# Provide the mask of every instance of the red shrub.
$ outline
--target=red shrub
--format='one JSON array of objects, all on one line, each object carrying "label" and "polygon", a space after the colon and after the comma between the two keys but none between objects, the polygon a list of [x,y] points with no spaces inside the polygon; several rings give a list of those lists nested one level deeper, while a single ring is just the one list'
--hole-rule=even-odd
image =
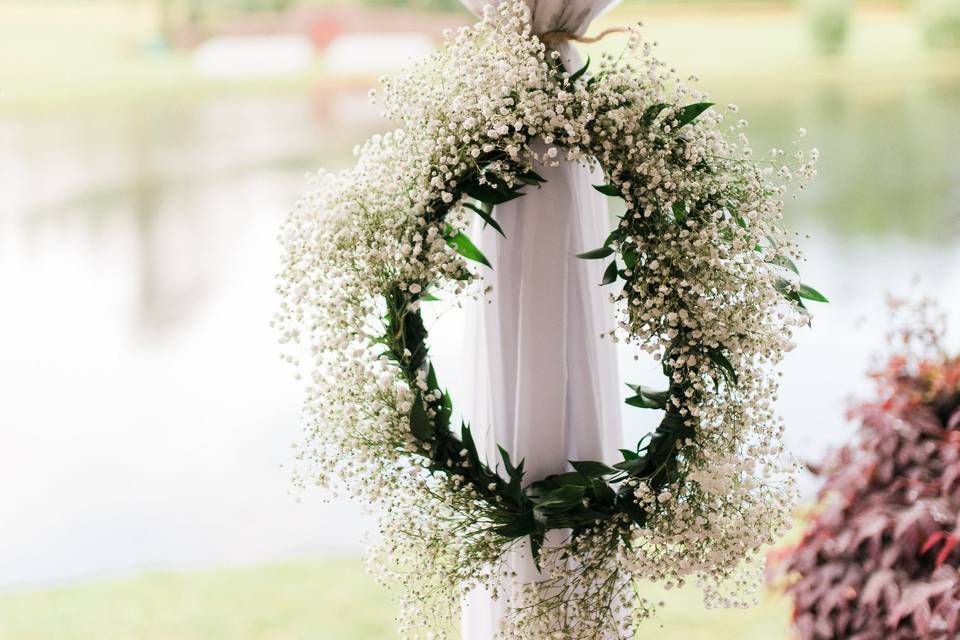
[{"label": "red shrub", "polygon": [[772,567],[794,600],[794,623],[802,640],[899,640],[960,638],[960,411],[960,358],[949,358],[938,351],[918,361],[902,356],[892,358],[877,378],[880,390],[879,399],[850,411],[860,423],[857,441],[838,451],[824,467],[825,484],[818,497],[817,511],[797,546],[779,553]]}]

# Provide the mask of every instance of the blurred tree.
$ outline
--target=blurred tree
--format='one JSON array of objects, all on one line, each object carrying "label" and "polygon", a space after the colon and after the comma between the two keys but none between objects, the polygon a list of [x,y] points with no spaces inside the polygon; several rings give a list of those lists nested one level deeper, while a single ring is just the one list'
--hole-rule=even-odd
[{"label": "blurred tree", "polygon": [[960,0],[916,0],[916,8],[920,19],[925,41],[931,46],[937,48],[960,47]]},{"label": "blurred tree", "polygon": [[367,4],[371,6],[383,6],[406,7],[416,9],[432,11],[457,11],[463,9],[463,4],[458,0],[367,0]]},{"label": "blurred tree", "polygon": [[814,43],[818,50],[826,54],[833,55],[842,51],[846,42],[850,26],[851,6],[850,0],[805,0],[804,6]]}]

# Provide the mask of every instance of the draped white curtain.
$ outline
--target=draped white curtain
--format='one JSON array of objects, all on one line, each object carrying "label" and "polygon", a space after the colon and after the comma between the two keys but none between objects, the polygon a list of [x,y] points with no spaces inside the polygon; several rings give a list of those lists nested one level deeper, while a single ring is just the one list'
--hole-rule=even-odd
[{"label": "draped white curtain", "polygon": [[[494,213],[506,236],[502,237],[478,220],[472,234],[494,268],[484,271],[484,280],[493,287],[491,296],[467,311],[467,373],[471,388],[463,404],[465,416],[473,426],[480,447],[492,465],[498,462],[497,443],[507,448],[515,462],[526,459],[526,482],[569,470],[567,460],[614,460],[621,441],[620,409],[615,345],[600,334],[613,328],[613,308],[600,284],[603,262],[578,259],[575,254],[601,246],[610,229],[606,198],[591,187],[604,181],[601,173],[562,160],[559,166],[535,168],[547,181],[539,187],[526,187],[524,197],[496,207]],[[537,572],[527,552],[515,552],[506,560],[518,575],[501,585],[501,596],[496,602],[483,590],[475,590],[464,600],[462,622],[463,640],[491,640],[505,614],[505,600],[518,585],[537,579]],[[615,3],[611,0],[528,0],[535,34],[560,31],[582,36],[592,19]],[[568,71],[576,70],[583,64],[570,43],[555,44]],[[478,15],[490,0],[463,0]]]}]

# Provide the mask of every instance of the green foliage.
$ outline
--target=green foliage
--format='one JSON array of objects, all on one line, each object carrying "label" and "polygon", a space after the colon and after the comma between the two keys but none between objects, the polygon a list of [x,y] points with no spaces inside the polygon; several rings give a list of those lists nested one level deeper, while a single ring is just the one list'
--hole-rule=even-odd
[{"label": "green foliage", "polygon": [[417,393],[412,406],[409,418],[411,431],[418,440],[427,441],[431,439],[433,430],[431,424],[424,408],[424,403],[421,394]]},{"label": "green foliage", "polygon": [[671,393],[667,390],[659,391],[640,385],[626,384],[634,391],[636,395],[625,400],[626,404],[639,408],[660,409],[665,409]]},{"label": "green foliage", "polygon": [[925,42],[932,48],[960,48],[960,4],[955,0],[916,0],[917,8],[920,18]]},{"label": "green foliage", "polygon": [[610,246],[604,246],[597,249],[578,254],[577,257],[583,259],[601,259],[613,255],[614,251]]},{"label": "green foliage", "polygon": [[676,113],[677,127],[683,127],[690,124],[700,116],[705,111],[713,105],[713,103],[706,102],[702,102],[689,105],[682,108]]},{"label": "green foliage", "polygon": [[572,84],[582,77],[588,69],[590,65],[590,60],[589,56],[588,56],[583,66],[578,70],[572,74],[569,79],[570,84]]},{"label": "green foliage", "polygon": [[829,302],[828,299],[815,289],[805,284],[801,283],[797,292],[800,297],[810,300],[825,303]]},{"label": "green foliage", "polygon": [[460,232],[453,233],[451,228],[448,227],[447,241],[458,253],[466,258],[480,263],[490,268],[490,263],[486,257],[473,243],[464,233]]},{"label": "green foliage", "polygon": [[615,185],[609,184],[603,184],[601,185],[593,185],[593,188],[605,195],[613,197],[623,197],[620,191]]},{"label": "green foliage", "polygon": [[618,275],[617,265],[615,260],[610,262],[606,268],[601,281],[600,285],[605,285],[614,283],[617,279]]},{"label": "green foliage", "polygon": [[818,50],[829,55],[837,54],[843,50],[848,36],[850,20],[850,0],[805,0],[805,9],[814,43]]}]

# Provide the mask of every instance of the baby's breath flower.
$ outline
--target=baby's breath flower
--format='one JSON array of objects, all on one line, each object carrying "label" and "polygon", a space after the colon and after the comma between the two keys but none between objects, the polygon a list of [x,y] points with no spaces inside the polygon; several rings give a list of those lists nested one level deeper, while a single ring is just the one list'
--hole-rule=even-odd
[{"label": "baby's breath flower", "polygon": [[[791,479],[796,466],[783,451],[781,421],[773,410],[778,378],[770,372],[793,346],[792,332],[808,319],[788,298],[798,289],[788,268],[798,251],[779,225],[788,182],[798,187],[815,175],[816,151],[793,157],[777,151],[754,163],[742,120],[731,126],[724,118],[738,109],[706,109],[705,96],[679,82],[652,54],[639,29],[632,29],[622,62],[606,55],[592,75],[569,83],[570,74],[558,72],[559,57],[532,34],[527,4],[512,0],[487,8],[479,25],[457,30],[431,59],[396,77],[384,79],[384,91],[372,94],[401,128],[372,138],[356,150],[357,165],[340,173],[319,172],[279,234],[284,253],[279,289],[282,307],[275,323],[287,360],[299,366],[305,381],[310,444],[297,454],[314,469],[316,483],[335,491],[345,485],[357,499],[380,505],[382,540],[369,558],[378,579],[401,587],[401,635],[442,639],[463,593],[482,586],[505,599],[509,614],[498,637],[515,640],[628,637],[634,623],[650,616],[658,604],[635,596],[634,584],[647,581],[677,586],[696,579],[712,606],[744,606],[759,578],[752,558],[787,526],[795,495]],[[648,457],[667,452],[654,470],[617,479],[610,517],[589,517],[574,540],[549,537],[539,553],[540,581],[506,590],[513,569],[504,564],[505,552],[524,543],[527,534],[497,533],[490,505],[506,506],[506,477],[474,481],[490,461],[474,460],[466,441],[441,449],[413,424],[418,409],[434,424],[445,410],[429,362],[403,368],[423,355],[405,343],[393,350],[383,336],[416,334],[423,291],[486,296],[456,240],[465,229],[469,214],[463,185],[472,180],[482,189],[520,190],[538,165],[563,161],[603,168],[609,192],[621,195],[626,209],[609,241],[619,323],[610,337],[653,356],[668,377],[665,422],[643,450]]]}]

